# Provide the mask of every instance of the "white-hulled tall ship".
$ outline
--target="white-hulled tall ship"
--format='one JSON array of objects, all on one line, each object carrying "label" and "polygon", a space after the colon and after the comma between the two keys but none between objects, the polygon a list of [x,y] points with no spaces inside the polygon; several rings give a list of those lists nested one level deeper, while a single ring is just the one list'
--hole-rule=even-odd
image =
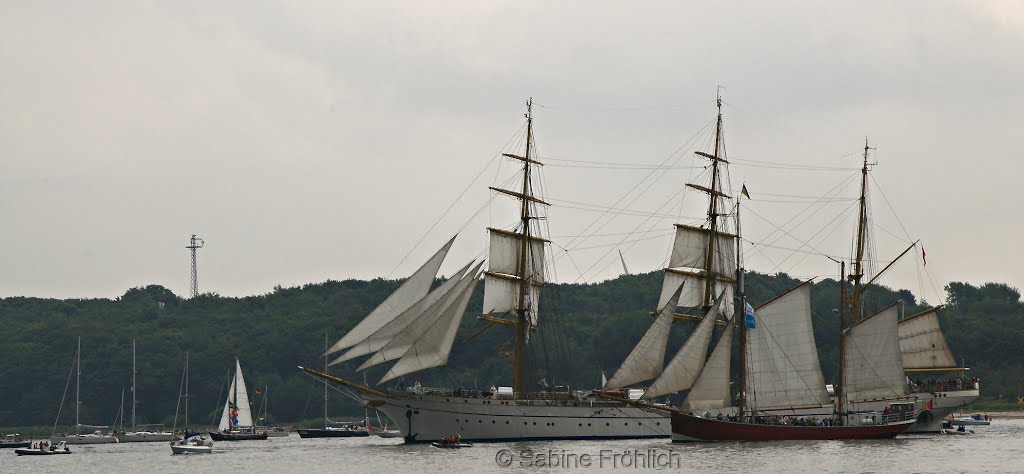
[{"label": "white-hulled tall ship", "polygon": [[514,331],[513,376],[511,387],[494,387],[487,391],[434,389],[417,385],[401,390],[370,387],[304,367],[306,372],[356,390],[366,403],[394,420],[406,442],[431,442],[459,433],[463,441],[666,438],[671,434],[667,414],[599,397],[592,392],[557,388],[535,393],[528,392],[528,356],[531,334],[539,330],[539,291],[545,282],[545,251],[548,241],[541,236],[537,208],[549,205],[536,195],[532,180],[533,168],[542,164],[534,158],[532,103],[528,103],[525,153],[503,155],[522,164],[523,183],[518,191],[491,187],[492,191],[520,200],[518,223],[512,231],[489,228],[490,245],[487,271],[481,271],[483,263],[470,262],[434,290],[429,289],[453,241],[454,237],[392,293],[388,298],[328,350],[328,354],[348,349],[331,364],[369,355],[358,371],[385,362],[395,362],[377,386],[400,376],[447,363],[459,324],[481,275],[484,283],[483,320],[492,325],[506,326]]}]

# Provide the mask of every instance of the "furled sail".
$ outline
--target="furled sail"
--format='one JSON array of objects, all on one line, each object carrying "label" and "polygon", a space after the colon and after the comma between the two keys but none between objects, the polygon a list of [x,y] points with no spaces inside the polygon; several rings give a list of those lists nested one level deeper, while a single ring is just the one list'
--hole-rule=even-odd
[{"label": "furled sail", "polygon": [[456,237],[452,238],[378,306],[350,331],[326,351],[325,355],[331,354],[359,343],[391,321],[418,301],[427,295],[438,271]]},{"label": "furled sail", "polygon": [[939,325],[938,314],[939,307],[934,307],[923,312],[906,318],[899,322],[898,327],[899,340],[903,366],[904,369],[920,369],[953,368],[958,366]]},{"label": "furled sail", "polygon": [[843,383],[845,397],[851,401],[886,399],[906,396],[906,387],[898,331],[898,310],[895,304],[861,321],[846,330],[844,335],[845,355],[845,379]]},{"label": "furled sail", "polygon": [[462,320],[474,290],[479,280],[479,266],[465,280],[471,282],[462,288],[454,303],[417,339],[399,360],[385,375],[380,381],[379,384],[403,375],[421,370],[446,364],[452,348],[457,330]]},{"label": "furled sail", "polygon": [[676,290],[667,303],[662,306],[655,320],[641,338],[637,344],[608,382],[604,384],[604,389],[611,389],[624,387],[639,382],[656,378],[662,373],[669,334],[680,295],[684,287],[680,286]]},{"label": "furled sail", "polygon": [[813,334],[810,300],[811,285],[806,282],[758,308],[755,317],[755,328],[747,330],[746,380],[747,398],[752,408],[759,409],[823,406],[829,403]]},{"label": "furled sail", "polygon": [[689,338],[666,366],[660,377],[648,388],[643,397],[650,398],[690,388],[699,374],[705,363],[713,328],[717,319],[720,302],[725,293],[724,290],[716,300]]},{"label": "furled sail", "polygon": [[362,341],[354,345],[345,353],[332,361],[329,365],[333,365],[381,350],[393,338],[404,330],[414,321],[423,315],[426,310],[439,300],[450,292],[465,275],[472,263],[471,262],[453,274],[450,278],[433,290],[426,296]]},{"label": "furled sail", "polygon": [[710,357],[694,383],[682,405],[681,409],[693,412],[724,408],[732,405],[732,394],[730,380],[731,349],[733,334],[735,330],[735,317],[721,336]]},{"label": "furled sail", "polygon": [[424,312],[421,316],[411,323],[400,333],[395,336],[382,348],[365,361],[357,370],[362,370],[384,362],[397,360],[403,356],[417,340],[443,317],[459,299],[466,287],[475,284],[476,276],[482,262],[469,272],[468,276],[462,278],[454,289],[446,294]]}]

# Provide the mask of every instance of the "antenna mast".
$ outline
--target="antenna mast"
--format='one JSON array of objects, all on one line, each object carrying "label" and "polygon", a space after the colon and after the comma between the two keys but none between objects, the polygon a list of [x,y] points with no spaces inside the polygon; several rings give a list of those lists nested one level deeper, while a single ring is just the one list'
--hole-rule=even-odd
[{"label": "antenna mast", "polygon": [[190,292],[191,298],[196,298],[199,294],[197,267],[197,249],[204,247],[204,240],[193,234],[190,240],[190,245],[185,247],[191,251],[191,287]]}]

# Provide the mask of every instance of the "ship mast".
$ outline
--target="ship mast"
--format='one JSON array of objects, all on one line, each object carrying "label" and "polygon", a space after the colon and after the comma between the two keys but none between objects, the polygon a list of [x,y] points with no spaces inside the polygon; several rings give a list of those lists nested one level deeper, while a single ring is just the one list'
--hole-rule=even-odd
[{"label": "ship mast", "polygon": [[736,272],[737,280],[737,286],[738,304],[734,312],[734,320],[740,321],[739,328],[740,333],[739,346],[739,359],[738,398],[737,407],[738,414],[742,417],[746,407],[746,342],[747,334],[745,310],[746,306],[745,285],[744,271],[742,263],[742,247],[740,239],[741,232],[740,221],[740,200],[738,195],[735,206],[736,217],[736,242],[737,268]]},{"label": "ship mast", "polygon": [[867,221],[867,206],[866,193],[868,174],[868,155],[870,148],[866,137],[863,154],[863,165],[861,171],[862,176],[859,201],[860,207],[855,253],[855,259],[853,263],[853,272],[849,277],[853,282],[853,291],[851,297],[851,320],[854,324],[863,317],[863,305],[861,300],[862,292],[862,279],[864,275],[863,262],[866,243]]},{"label": "ship mast", "polygon": [[521,194],[522,196],[520,210],[522,234],[518,268],[520,281],[518,300],[513,361],[513,391],[520,394],[522,385],[526,375],[524,360],[527,356],[527,343],[529,335],[531,314],[528,314],[526,301],[529,294],[531,281],[527,273],[528,252],[530,248],[530,222],[531,218],[528,198],[531,194],[531,160],[530,156],[532,141],[532,98],[527,101],[527,126],[526,145],[523,163],[524,174]]},{"label": "ship mast", "polygon": [[714,269],[715,246],[717,241],[718,223],[718,204],[720,192],[719,173],[719,161],[724,161],[719,157],[721,140],[722,116],[721,109],[722,103],[720,95],[716,95],[716,103],[718,111],[716,124],[714,152],[710,158],[712,169],[712,178],[710,190],[706,190],[710,195],[708,211],[709,228],[707,256],[705,260],[705,285],[703,297],[703,307],[705,311],[709,310],[713,300],[714,282],[715,278]]}]

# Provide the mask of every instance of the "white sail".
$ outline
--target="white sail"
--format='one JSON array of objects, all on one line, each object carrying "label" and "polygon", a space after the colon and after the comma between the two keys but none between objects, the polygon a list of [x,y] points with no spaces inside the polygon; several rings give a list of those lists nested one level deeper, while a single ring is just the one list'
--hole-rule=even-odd
[{"label": "white sail", "polygon": [[470,262],[423,298],[362,341],[349,348],[344,354],[330,362],[330,366],[381,350],[393,338],[400,333],[419,317],[431,306],[453,289],[464,276],[472,263]]},{"label": "white sail", "polygon": [[641,338],[637,344],[608,382],[603,385],[604,390],[624,387],[639,382],[656,378],[662,373],[669,334],[680,294],[683,290],[683,286],[679,286],[670,299],[660,310],[655,320]]},{"label": "white sail", "polygon": [[[484,283],[483,314],[501,314],[510,313],[515,314],[519,304],[519,297],[521,281],[518,277],[487,272],[484,275]],[[530,290],[526,296],[526,306],[529,310],[532,326],[536,327],[538,323],[537,319],[538,313],[539,292],[540,286],[536,284],[530,284]]]},{"label": "white sail", "polygon": [[748,405],[755,409],[823,406],[829,402],[815,344],[811,317],[810,296],[810,285],[805,283],[757,309],[755,317],[756,327],[747,330],[746,384]]},{"label": "white sail", "polygon": [[235,398],[235,402],[238,409],[238,421],[237,426],[246,427],[255,426],[252,419],[250,403],[246,388],[244,377],[242,373],[239,361],[236,358],[236,374],[235,381],[236,387]]},{"label": "white sail", "polygon": [[851,326],[844,334],[845,360],[843,388],[845,397],[851,401],[887,399],[906,395],[905,375],[901,357],[898,330],[898,308],[893,305]]},{"label": "white sail", "polygon": [[[516,233],[498,229],[488,228],[490,238],[489,259],[488,270],[493,273],[498,273],[510,275],[520,275],[519,269],[521,261],[523,235]],[[530,245],[527,249],[528,254],[526,275],[534,282],[545,282],[544,267],[544,249],[546,240],[535,237],[530,237]]]},{"label": "white sail", "polygon": [[[677,224],[675,238],[668,266],[672,268],[686,267],[700,269],[707,269],[706,265],[709,242],[710,230],[701,228]],[[716,232],[715,246],[711,272],[729,277],[735,274],[736,268],[735,245],[735,235],[722,232]]]},{"label": "white sail", "polygon": [[730,369],[731,361],[731,344],[735,327],[735,317],[721,336],[710,357],[694,383],[682,405],[682,409],[693,412],[724,408],[732,405],[731,401],[732,397]]},{"label": "white sail", "polygon": [[235,385],[235,380],[236,379],[232,378],[228,393],[228,397],[225,399],[224,406],[220,420],[218,426],[218,430],[221,431],[228,429],[230,426],[230,416],[229,418],[230,409],[229,404],[231,399],[231,395],[234,391]]},{"label": "white sail", "polygon": [[[395,336],[382,348],[365,361],[357,370],[363,370],[381,363],[396,360],[402,357],[422,335],[432,327],[459,298],[465,288],[474,283],[476,278],[464,277],[458,283],[456,287],[445,295],[400,333]],[[481,261],[468,275],[476,275],[482,263]]]},{"label": "white sail", "polygon": [[[684,284],[684,289],[678,300],[678,306],[685,307],[699,307],[703,305],[703,300],[702,296],[705,290],[706,281],[703,274],[672,268],[666,268],[664,272],[663,286],[659,300],[659,308],[668,303],[669,299],[680,286]],[[720,314],[733,314],[733,280],[720,277],[716,279],[715,287],[720,293],[723,289],[728,292],[721,300],[719,307]]]},{"label": "white sail", "polygon": [[696,379],[705,363],[713,328],[717,319],[719,306],[722,293],[709,310],[691,335],[667,365],[659,378],[652,383],[643,396],[643,398],[651,398],[681,390],[689,389]]},{"label": "white sail", "polygon": [[405,281],[390,295],[358,324],[326,351],[325,355],[336,352],[359,343],[378,330],[421,299],[426,296],[447,253],[454,241],[454,236],[425,263]]},{"label": "white sail", "polygon": [[446,364],[459,326],[462,320],[470,299],[479,280],[479,274],[475,271],[467,280],[471,283],[460,290],[461,294],[457,297],[455,302],[417,339],[399,360],[385,375],[378,384],[382,384],[397,377],[421,370]]},{"label": "white sail", "polygon": [[900,321],[898,325],[898,332],[903,365],[904,369],[917,369],[950,368],[958,366],[940,327],[937,312],[940,307],[936,307]]}]

